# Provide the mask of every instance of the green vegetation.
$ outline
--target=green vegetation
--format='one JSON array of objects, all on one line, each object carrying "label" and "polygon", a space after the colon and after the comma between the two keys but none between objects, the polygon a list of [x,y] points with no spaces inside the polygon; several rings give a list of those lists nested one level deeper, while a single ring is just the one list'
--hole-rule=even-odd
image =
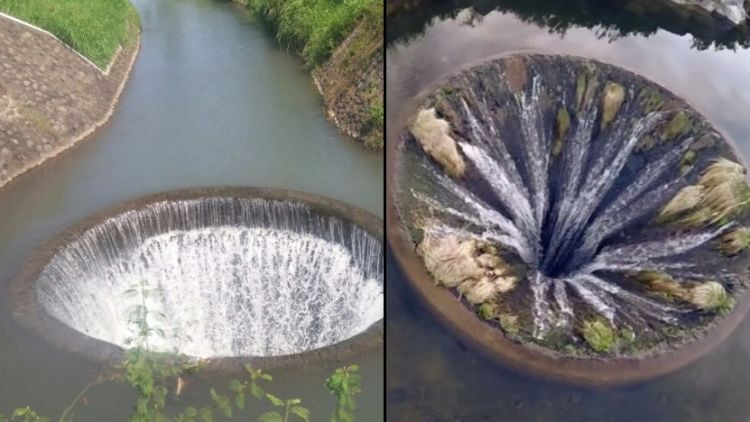
[{"label": "green vegetation", "polygon": [[582,329],[582,335],[587,344],[594,350],[598,352],[608,352],[613,350],[617,342],[616,334],[610,325],[598,319],[596,320],[584,322]]},{"label": "green vegetation", "polygon": [[352,365],[348,367],[338,368],[326,381],[326,387],[337,399],[337,407],[331,418],[331,422],[355,422],[354,412],[356,408],[355,395],[361,393],[360,378],[357,365]]},{"label": "green vegetation", "polygon": [[372,123],[377,126],[381,128],[384,123],[384,118],[385,114],[382,99],[377,99],[379,100],[374,101],[370,108],[370,118]]},{"label": "green vegetation", "polygon": [[558,110],[557,116],[556,133],[556,137],[552,147],[552,156],[557,157],[561,154],[564,145],[564,141],[570,127],[570,116],[567,110],[563,107]]},{"label": "green vegetation", "polygon": [[689,131],[692,127],[692,122],[690,117],[683,111],[679,111],[669,122],[666,126],[661,136],[665,139],[673,139],[680,135],[685,133]]},{"label": "green vegetation", "polygon": [[133,33],[132,28],[138,25],[139,19],[138,14],[128,0],[0,0],[0,11],[8,14],[51,32],[65,43],[89,59],[102,69],[106,68],[120,45],[129,42]]},{"label": "green vegetation", "polygon": [[364,16],[374,19],[382,19],[383,7],[383,0],[249,0],[249,7],[265,20],[273,29],[279,42],[287,48],[300,52],[308,64],[314,67],[326,61],[332,53],[352,31],[356,23]]},{"label": "green vegetation", "polygon": [[[148,311],[145,304],[149,295],[159,294],[143,281],[126,292],[140,299],[139,304],[132,308],[129,319],[134,337],[131,343],[135,346],[127,351],[117,374],[113,377],[101,377],[90,383],[78,394],[70,405],[61,412],[58,422],[73,422],[72,412],[77,404],[93,386],[110,381],[123,381],[132,386],[138,396],[129,422],[212,422],[215,415],[222,415],[227,418],[232,418],[236,410],[244,409],[249,398],[270,408],[258,418],[258,422],[310,422],[311,412],[302,405],[302,400],[298,398],[283,399],[265,391],[265,384],[273,380],[272,376],[248,365],[244,366],[250,378],[230,380],[228,387],[230,393],[226,394],[210,389],[210,404],[198,408],[191,406],[185,408],[173,418],[164,411],[168,397],[180,395],[183,383],[182,377],[188,373],[200,371],[201,365],[176,352],[172,354],[150,351],[149,342],[156,336],[163,338],[166,334],[161,330],[153,327],[151,323],[165,316]],[[330,418],[330,422],[354,422],[355,396],[361,392],[359,370],[357,364],[337,369],[326,381],[325,386],[337,399],[337,406]],[[16,408],[9,416],[0,415],[0,422],[50,422],[50,418],[40,415],[29,406]]]},{"label": "green vegetation", "polygon": [[740,254],[750,248],[750,227],[740,227],[721,236],[718,246],[718,248],[724,255],[732,256]]}]

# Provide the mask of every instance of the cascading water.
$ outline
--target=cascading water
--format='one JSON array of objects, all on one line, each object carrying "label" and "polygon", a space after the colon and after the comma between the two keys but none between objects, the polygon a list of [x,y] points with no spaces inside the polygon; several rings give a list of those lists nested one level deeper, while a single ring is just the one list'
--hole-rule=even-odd
[{"label": "cascading water", "polygon": [[399,218],[434,282],[454,290],[457,297],[493,327],[515,342],[536,344],[556,353],[579,358],[588,356],[639,357],[656,355],[698,339],[728,313],[745,287],[750,239],[748,208],[750,193],[745,173],[730,145],[703,117],[664,89],[623,69],[584,59],[529,54],[514,55],[482,64],[450,77],[420,100],[404,131],[396,156],[394,190]]},{"label": "cascading water", "polygon": [[201,198],[173,199],[154,202],[108,217],[80,233],[73,241],[57,250],[38,276],[35,286],[37,299],[46,312],[82,334],[127,348],[134,336],[134,311],[145,307],[148,325],[156,335],[149,335],[149,348],[159,351],[175,351],[198,358],[282,356],[304,352],[335,344],[360,334],[381,319],[383,314],[383,257],[381,241],[357,225],[294,200],[210,196]]}]

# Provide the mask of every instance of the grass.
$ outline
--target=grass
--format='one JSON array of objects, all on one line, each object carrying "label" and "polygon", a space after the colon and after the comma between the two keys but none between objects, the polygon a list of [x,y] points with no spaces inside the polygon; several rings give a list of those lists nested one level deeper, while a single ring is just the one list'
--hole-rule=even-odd
[{"label": "grass", "polygon": [[616,336],[614,331],[608,323],[597,319],[598,320],[587,321],[583,323],[582,334],[584,339],[589,346],[594,350],[598,352],[609,352],[615,349],[616,341]]},{"label": "grass", "polygon": [[103,69],[107,67],[117,50],[118,46],[128,42],[131,26],[138,23],[138,14],[128,0],[0,0],[0,11],[18,18],[48,31]]},{"label": "grass", "polygon": [[374,19],[380,18],[383,12],[383,0],[249,0],[249,7],[265,20],[273,29],[279,42],[287,48],[300,52],[309,66],[315,66],[323,63],[328,59],[336,47],[340,45],[356,24],[362,17],[368,16]]}]

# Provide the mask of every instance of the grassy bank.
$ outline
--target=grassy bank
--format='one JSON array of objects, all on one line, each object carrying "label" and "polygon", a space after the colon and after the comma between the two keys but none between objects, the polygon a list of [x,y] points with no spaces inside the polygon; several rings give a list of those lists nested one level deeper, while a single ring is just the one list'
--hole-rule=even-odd
[{"label": "grassy bank", "polygon": [[138,14],[128,0],[0,0],[0,11],[8,14],[47,30],[59,38],[65,43],[102,68],[106,68],[120,45],[128,41],[133,32],[132,25],[138,25]]},{"label": "grassy bank", "polygon": [[270,27],[283,47],[300,53],[311,70],[324,99],[328,116],[343,132],[372,148],[382,149],[384,116],[383,101],[383,70],[384,0],[234,0],[244,3]]},{"label": "grassy bank", "polygon": [[248,6],[260,16],[273,28],[280,43],[290,49],[300,52],[308,65],[313,67],[323,63],[351,32],[358,21],[363,18],[382,19],[383,7],[383,0],[248,0]]}]

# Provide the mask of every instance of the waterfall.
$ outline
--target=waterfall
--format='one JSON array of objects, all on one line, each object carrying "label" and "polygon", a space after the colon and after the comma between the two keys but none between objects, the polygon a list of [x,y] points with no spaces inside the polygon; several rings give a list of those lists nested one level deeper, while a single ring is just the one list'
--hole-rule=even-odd
[{"label": "waterfall", "polygon": [[[503,256],[520,261],[525,267],[522,292],[502,304],[507,309],[519,303],[528,308],[516,311],[533,319],[533,336],[542,339],[552,327],[568,327],[584,307],[612,322],[637,321],[655,320],[673,324],[686,310],[680,304],[662,303],[639,287],[615,281],[639,271],[658,271],[673,275],[690,274],[696,283],[721,278],[704,270],[690,253],[716,254],[710,244],[734,226],[732,221],[687,226],[656,224],[653,217],[683,188],[694,183],[718,157],[736,158],[715,130],[683,102],[644,79],[623,70],[584,60],[569,60],[553,56],[521,55],[512,66],[500,58],[450,79],[423,102],[424,107],[433,107],[451,125],[452,135],[468,166],[463,177],[450,177],[426,155],[407,143],[399,163],[401,217],[410,228],[421,229],[428,221],[432,232],[490,243],[502,251]],[[487,75],[507,75],[512,69],[514,84]],[[719,193],[726,202],[729,188]]]},{"label": "waterfall", "polygon": [[[89,229],[57,253],[43,270],[36,285],[38,299],[50,314],[84,334],[124,347],[134,335],[130,319],[133,309],[144,300],[149,314],[148,322],[155,332],[165,333],[149,337],[149,346],[156,351],[176,351],[198,358],[237,356],[280,356],[312,350],[339,342],[363,332],[383,317],[383,254],[381,242],[354,224],[317,212],[298,202],[238,198],[209,197],[200,199],[157,202],[110,218]],[[128,291],[142,283],[147,290],[146,296]]]}]

